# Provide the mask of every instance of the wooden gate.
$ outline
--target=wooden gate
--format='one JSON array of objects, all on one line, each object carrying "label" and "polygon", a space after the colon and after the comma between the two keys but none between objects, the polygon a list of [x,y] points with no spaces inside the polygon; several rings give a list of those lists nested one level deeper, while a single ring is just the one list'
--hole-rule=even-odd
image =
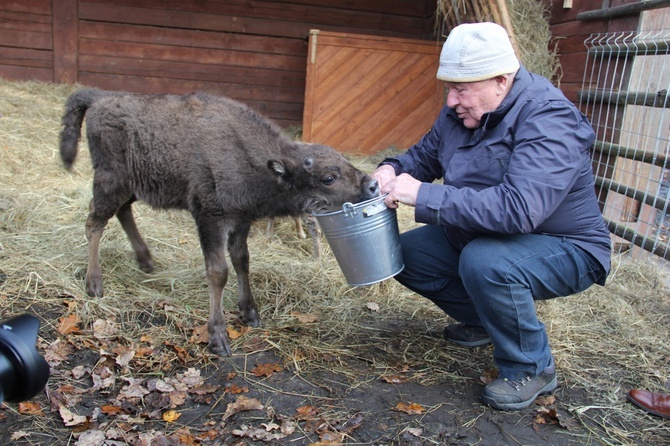
[{"label": "wooden gate", "polygon": [[329,145],[343,152],[362,154],[372,154],[390,147],[405,148],[418,141],[430,128],[444,102],[444,85],[436,79],[441,44],[437,42],[340,33],[311,30],[310,35],[303,120],[303,140]]}]

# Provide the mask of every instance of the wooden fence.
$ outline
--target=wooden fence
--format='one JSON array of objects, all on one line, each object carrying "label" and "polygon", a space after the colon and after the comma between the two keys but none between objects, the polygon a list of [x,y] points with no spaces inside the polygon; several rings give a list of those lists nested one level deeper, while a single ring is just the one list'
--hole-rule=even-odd
[{"label": "wooden fence", "polygon": [[404,148],[418,141],[430,128],[444,103],[444,84],[436,79],[441,44],[437,42],[336,33],[312,30],[310,39],[305,104],[303,122],[303,140],[323,143],[347,152],[369,154],[394,146]]},{"label": "wooden fence", "polygon": [[282,126],[299,126],[302,120],[309,30],[315,28],[330,31],[366,34],[379,36],[433,40],[435,0],[260,0],[192,1],[170,0],[26,0],[0,2],[0,76],[12,80],[33,80],[61,83],[77,83],[104,88],[144,92],[184,93],[197,90],[226,95],[244,102],[277,121]]}]

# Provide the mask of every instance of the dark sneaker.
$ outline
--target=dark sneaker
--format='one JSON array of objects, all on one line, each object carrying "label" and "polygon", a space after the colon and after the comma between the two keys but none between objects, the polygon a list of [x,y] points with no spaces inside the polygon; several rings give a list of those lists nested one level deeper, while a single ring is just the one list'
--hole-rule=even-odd
[{"label": "dark sneaker", "polygon": [[482,346],[484,345],[491,344],[492,340],[486,331],[482,328],[475,327],[460,323],[447,325],[444,330],[444,335],[445,339],[463,346],[472,347]]},{"label": "dark sneaker", "polygon": [[534,402],[536,398],[540,395],[551,393],[556,389],[557,384],[556,372],[548,373],[546,371],[533,378],[528,377],[518,380],[510,380],[506,378],[499,378],[488,384],[485,388],[482,395],[482,402],[496,409],[503,410],[518,410],[527,407]]}]

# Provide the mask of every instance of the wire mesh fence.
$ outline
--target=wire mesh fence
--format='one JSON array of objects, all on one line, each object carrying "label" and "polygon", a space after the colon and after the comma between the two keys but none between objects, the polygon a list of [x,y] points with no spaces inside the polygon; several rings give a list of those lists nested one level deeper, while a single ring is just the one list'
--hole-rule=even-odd
[{"label": "wire mesh fence", "polygon": [[600,205],[608,226],[614,237],[614,254],[625,254],[637,259],[648,258],[670,260],[670,220],[668,213],[670,194],[670,168],[668,161],[670,146],[670,101],[667,94],[670,87],[670,29],[654,31],[592,34],[585,42],[587,53],[583,82],[580,94],[580,108],[591,120],[597,135],[592,157]]}]

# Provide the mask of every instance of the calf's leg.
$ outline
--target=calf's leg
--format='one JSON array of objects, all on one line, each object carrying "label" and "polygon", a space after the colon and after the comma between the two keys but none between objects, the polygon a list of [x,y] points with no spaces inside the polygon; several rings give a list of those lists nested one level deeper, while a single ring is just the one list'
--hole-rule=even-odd
[{"label": "calf's leg", "polygon": [[93,197],[89,205],[89,213],[86,223],[86,235],[88,242],[88,264],[86,278],[86,286],[87,294],[92,297],[99,297],[103,296],[102,276],[99,257],[99,251],[100,241],[107,223],[128,200],[130,195],[125,191],[114,173],[96,170],[94,174],[93,191]]},{"label": "calf's leg", "polygon": [[223,308],[223,290],[227,282],[229,269],[225,257],[226,235],[225,224],[219,218],[201,215],[195,216],[202,250],[204,256],[209,296],[209,316],[208,320],[209,346],[214,353],[221,356],[230,356],[232,352],[229,345]]},{"label": "calf's leg", "polygon": [[129,239],[136,256],[137,261],[141,270],[147,273],[153,272],[154,268],[150,250],[140,235],[133,216],[131,204],[135,201],[135,196],[121,206],[117,212],[116,215],[121,225]]},{"label": "calf's leg", "polygon": [[228,251],[230,255],[233,266],[237,275],[238,295],[238,304],[240,312],[240,318],[244,323],[254,327],[260,326],[260,320],[250,287],[249,278],[249,254],[247,241],[250,228],[250,224],[246,223],[242,223],[237,225],[228,235]]}]

